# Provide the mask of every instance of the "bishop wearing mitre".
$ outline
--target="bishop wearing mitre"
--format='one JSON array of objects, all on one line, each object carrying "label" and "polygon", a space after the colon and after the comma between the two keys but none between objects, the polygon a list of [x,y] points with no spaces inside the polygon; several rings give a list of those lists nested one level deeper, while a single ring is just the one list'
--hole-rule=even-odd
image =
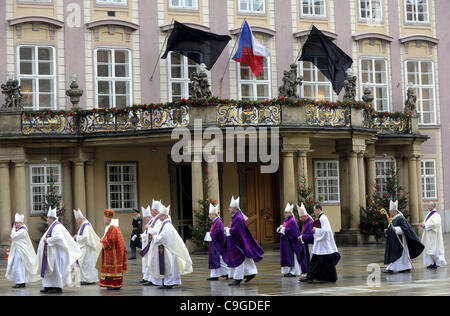
[{"label": "bishop wearing mitre", "polygon": [[160,289],[169,289],[181,284],[181,275],[185,275],[193,272],[192,260],[186,247],[185,244],[172,224],[169,216],[170,210],[170,206],[166,207],[161,203],[159,217],[161,225],[158,231],[153,237],[153,245],[150,262],[150,272],[152,279],[161,284]]},{"label": "bishop wearing mitre", "polygon": [[294,208],[294,204],[287,203],[284,212],[284,220],[282,225],[276,230],[280,235],[280,255],[281,273],[286,277],[293,277],[301,275],[300,265],[301,253],[301,246],[299,238],[300,234],[300,230],[299,228],[293,212]]},{"label": "bishop wearing mitre", "polygon": [[27,283],[39,281],[40,277],[33,274],[37,267],[37,257],[35,251],[28,233],[28,229],[24,222],[24,216],[16,213],[15,218],[14,226],[12,229],[10,237],[11,241],[11,245],[5,277],[9,280],[15,282],[15,286],[12,288],[25,288]]},{"label": "bishop wearing mitre", "polygon": [[150,263],[151,265],[151,253],[153,253],[154,244],[153,242],[153,236],[157,234],[159,231],[161,224],[159,217],[159,212],[161,205],[161,201],[153,200],[150,212],[151,218],[150,222],[145,225],[145,230],[143,239],[143,244],[144,249],[142,249],[141,253],[143,268],[143,272],[144,276],[142,281],[141,281],[144,286],[162,286],[162,280],[152,277]]},{"label": "bishop wearing mitre", "polygon": [[57,210],[50,208],[47,214],[47,221],[49,228],[42,237],[39,244],[37,252],[38,262],[37,268],[34,273],[41,275],[43,288],[40,293],[47,293],[51,294],[58,293],[62,293],[62,288],[66,286],[71,287],[75,287],[73,272],[73,267],[78,259],[83,255],[79,247],[65,227],[58,221]]},{"label": "bishop wearing mitre", "polygon": [[81,285],[91,285],[99,282],[98,271],[96,268],[96,263],[101,250],[102,250],[102,245],[99,236],[95,232],[90,222],[83,216],[82,212],[79,209],[74,211],[74,215],[76,223],[80,227],[77,233],[74,237],[74,239],[80,248],[82,253],[82,255],[78,261],[81,277]]}]

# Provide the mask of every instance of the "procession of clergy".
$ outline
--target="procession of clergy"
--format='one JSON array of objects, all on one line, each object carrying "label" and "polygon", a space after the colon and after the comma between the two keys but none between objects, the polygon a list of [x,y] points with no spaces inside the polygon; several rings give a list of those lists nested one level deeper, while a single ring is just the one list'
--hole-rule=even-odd
[{"label": "procession of clergy", "polygon": [[[74,210],[75,218],[79,228],[78,233],[73,237],[57,219],[56,209],[49,209],[47,216],[49,228],[41,238],[36,255],[24,222],[24,216],[16,213],[14,226],[11,232],[11,245],[6,274],[8,280],[15,282],[14,288],[24,288],[27,283],[42,280],[42,293],[61,293],[63,288],[97,284],[110,290],[119,290],[123,283],[123,276],[127,271],[127,254],[126,245],[113,210],[104,210],[104,223],[106,227],[103,237],[99,238],[80,210]],[[288,203],[284,211],[284,222],[277,230],[280,235],[280,256],[281,272],[284,277],[300,277],[299,282],[337,282],[336,266],[341,258],[335,243],[330,223],[319,204],[314,206],[315,221],[308,213],[303,204],[299,207]],[[244,279],[246,284],[259,273],[255,264],[262,260],[264,252],[249,230],[246,222],[247,218],[239,207],[239,198],[232,197],[229,208],[232,218],[230,226],[225,228],[219,214],[219,207],[210,204],[209,213],[211,228],[205,237],[208,247],[208,266],[210,273],[209,281],[216,281],[223,278],[232,280],[229,286],[239,286]],[[143,279],[139,282],[145,286],[157,286],[162,289],[168,289],[181,284],[181,276],[193,272],[192,261],[184,242],[170,221],[170,206],[166,207],[159,201],[153,200],[152,207],[141,208],[145,231],[140,235]],[[430,270],[445,265],[444,248],[441,227],[441,218],[434,205],[430,203],[428,215],[421,227],[425,230],[421,241],[398,208],[398,202],[390,201],[389,226],[386,231],[386,248],[385,255],[386,273],[409,272],[413,268],[411,261],[424,251],[424,263]],[[294,215],[295,206],[302,224],[301,231]]]}]

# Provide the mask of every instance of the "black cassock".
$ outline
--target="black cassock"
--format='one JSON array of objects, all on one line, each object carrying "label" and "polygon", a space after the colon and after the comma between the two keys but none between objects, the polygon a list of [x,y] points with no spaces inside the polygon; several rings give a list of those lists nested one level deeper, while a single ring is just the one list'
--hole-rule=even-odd
[{"label": "black cassock", "polygon": [[[409,252],[409,256],[411,260],[419,256],[423,251],[425,247],[421,242],[417,235],[414,231],[411,226],[407,221],[404,216],[401,215],[394,218],[392,222],[394,227],[400,227],[405,235]],[[396,233],[392,230],[392,226],[389,226],[386,233],[387,235],[385,257],[384,264],[390,264],[398,260],[402,256],[403,248],[400,243],[399,238],[403,243],[403,239],[401,235],[397,236],[400,238],[395,237]]]},{"label": "black cassock", "polygon": [[134,218],[132,224],[133,228],[131,236],[131,238],[135,235],[137,235],[137,236],[133,242],[132,238],[130,241],[130,248],[138,248],[142,249],[142,245],[140,235],[143,231],[142,230],[142,219],[143,218],[139,217],[135,219]]}]

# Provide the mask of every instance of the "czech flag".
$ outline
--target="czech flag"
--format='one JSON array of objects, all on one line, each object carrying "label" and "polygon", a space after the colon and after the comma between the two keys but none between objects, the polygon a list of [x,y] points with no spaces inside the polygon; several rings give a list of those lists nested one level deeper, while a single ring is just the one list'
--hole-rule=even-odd
[{"label": "czech flag", "polygon": [[239,41],[239,46],[237,51],[233,58],[236,61],[249,66],[255,76],[261,76],[263,69],[263,63],[264,57],[268,57],[270,54],[269,50],[258,41],[253,34],[247,22],[245,20],[242,30]]}]

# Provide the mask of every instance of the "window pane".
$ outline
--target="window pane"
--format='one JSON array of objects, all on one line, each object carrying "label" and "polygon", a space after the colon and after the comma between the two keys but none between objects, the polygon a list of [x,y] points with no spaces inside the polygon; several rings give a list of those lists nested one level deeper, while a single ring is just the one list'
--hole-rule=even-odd
[{"label": "window pane", "polygon": [[31,47],[21,47],[19,50],[20,59],[23,60],[28,60],[30,61],[34,59],[33,57],[34,53],[34,49]]},{"label": "window pane", "polygon": [[33,73],[33,63],[31,62],[20,62],[20,74],[25,75],[32,75]]}]

